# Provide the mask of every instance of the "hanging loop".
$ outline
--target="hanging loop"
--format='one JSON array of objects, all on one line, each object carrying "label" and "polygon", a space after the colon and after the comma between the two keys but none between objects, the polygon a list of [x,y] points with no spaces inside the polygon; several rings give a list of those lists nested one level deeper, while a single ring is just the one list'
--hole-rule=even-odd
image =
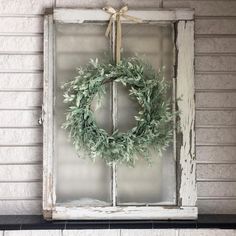
[{"label": "hanging loop", "polygon": [[115,54],[116,63],[118,63],[120,62],[121,46],[121,39],[122,35],[121,26],[121,17],[125,18],[125,19],[139,23],[143,22],[142,21],[142,20],[136,17],[131,16],[126,14],[128,10],[128,6],[124,6],[118,10],[117,10],[110,6],[106,6],[108,7],[104,7],[103,10],[111,15],[109,21],[105,34],[106,37],[108,37],[111,32],[113,22],[116,22],[116,26],[115,41],[116,45],[115,46],[116,49]]}]

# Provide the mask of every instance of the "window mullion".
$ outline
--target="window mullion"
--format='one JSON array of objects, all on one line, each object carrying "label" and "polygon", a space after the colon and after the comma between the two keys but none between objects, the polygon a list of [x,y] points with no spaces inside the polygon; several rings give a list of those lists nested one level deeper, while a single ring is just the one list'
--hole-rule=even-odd
[{"label": "window mullion", "polygon": [[[112,131],[114,132],[117,128],[117,87],[116,83],[112,82],[112,87],[111,85],[112,93],[111,92],[112,96],[111,102],[112,104]],[[116,169],[116,165],[114,162],[112,165],[112,205],[115,206],[117,205],[117,188]],[[111,40],[112,56],[113,60],[115,60],[116,42],[115,38],[116,34],[116,25],[113,21],[112,27]]]}]

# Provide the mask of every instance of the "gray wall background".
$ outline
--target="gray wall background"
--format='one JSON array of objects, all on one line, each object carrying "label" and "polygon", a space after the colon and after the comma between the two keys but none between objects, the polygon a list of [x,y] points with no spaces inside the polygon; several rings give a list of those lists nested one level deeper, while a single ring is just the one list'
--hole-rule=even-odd
[{"label": "gray wall background", "polygon": [[0,0],[0,214],[41,214],[42,184],[42,128],[38,126],[38,117],[40,116],[42,100],[43,62],[43,13],[45,8],[60,7],[102,7],[108,4],[117,7],[124,4],[128,4],[130,8],[178,7],[188,7],[195,8],[195,73],[196,95],[196,123],[198,199],[199,213],[236,213],[236,79],[236,1],[232,0],[132,0],[121,1],[115,0],[106,1],[100,0]]}]

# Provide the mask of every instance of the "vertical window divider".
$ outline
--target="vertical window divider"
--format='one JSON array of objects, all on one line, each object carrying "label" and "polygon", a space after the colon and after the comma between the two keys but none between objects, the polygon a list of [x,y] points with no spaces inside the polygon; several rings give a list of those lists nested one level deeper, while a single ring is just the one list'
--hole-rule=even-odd
[{"label": "vertical window divider", "polygon": [[[112,132],[114,132],[117,128],[117,86],[115,82],[112,82],[112,104]],[[116,182],[117,170],[116,163],[112,163],[112,205],[115,206],[117,205],[117,180]],[[112,28],[112,33],[110,34],[112,47],[112,55],[113,61],[115,61],[116,43],[115,37],[116,35],[116,25],[113,21]]]}]

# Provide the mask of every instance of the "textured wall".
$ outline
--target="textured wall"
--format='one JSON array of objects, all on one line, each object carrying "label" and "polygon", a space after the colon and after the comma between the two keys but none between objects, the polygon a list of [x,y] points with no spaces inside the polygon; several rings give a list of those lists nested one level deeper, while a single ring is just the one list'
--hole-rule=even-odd
[{"label": "textured wall", "polygon": [[[196,72],[197,131],[198,193],[200,213],[236,213],[236,79],[236,1],[230,0],[149,0],[143,1],[135,0],[123,1],[113,0],[109,1],[99,0],[4,0],[0,0],[0,147],[0,214],[41,214],[42,176],[42,128],[37,125],[42,102],[43,42],[43,13],[45,8],[56,7],[101,7],[109,3],[115,7],[128,2],[130,8],[165,7],[191,7],[196,9],[196,40],[195,44],[196,56],[195,62]],[[154,235],[165,235],[160,232]],[[12,236],[7,231],[5,235]],[[182,233],[179,235],[188,235],[188,233]],[[124,230],[123,235],[127,235]]]}]

